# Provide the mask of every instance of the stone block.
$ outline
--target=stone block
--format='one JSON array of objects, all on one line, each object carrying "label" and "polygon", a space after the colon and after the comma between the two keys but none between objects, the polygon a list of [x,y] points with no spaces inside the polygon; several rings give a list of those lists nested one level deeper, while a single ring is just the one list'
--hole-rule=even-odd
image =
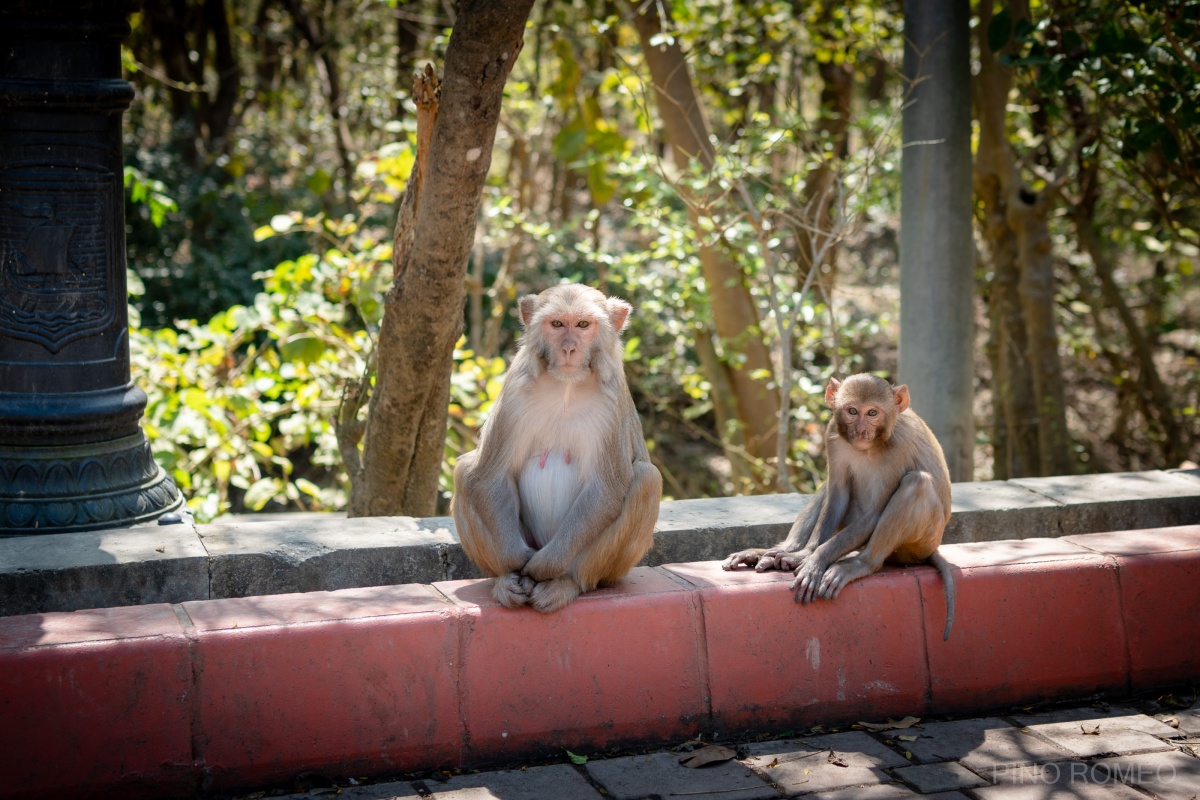
[{"label": "stone block", "polygon": [[562,752],[563,747],[578,753],[594,752],[614,743],[659,742],[698,733],[706,712],[702,625],[698,597],[659,568],[637,567],[617,586],[586,593],[563,609],[544,615],[529,607],[505,609],[492,598],[490,580],[443,582],[433,585],[458,606],[469,636],[464,637],[459,690],[468,745],[464,763],[478,766],[511,757]]},{"label": "stone block", "polygon": [[954,790],[974,788],[990,784],[989,782],[961,764],[953,762],[937,763],[911,766],[895,770],[895,775],[908,783],[924,794]]},{"label": "stone block", "polygon": [[1129,709],[1112,708],[1105,711],[1083,708],[1038,715],[1022,716],[1014,718],[1032,733],[1048,740],[1078,757],[1092,757],[1107,753],[1133,753],[1172,750],[1171,746],[1156,737],[1172,737],[1178,735],[1177,731],[1149,716],[1138,714]]},{"label": "stone block", "polygon": [[882,769],[906,765],[908,760],[860,732],[850,732],[795,740],[783,740],[746,745],[747,758],[743,761],[789,795],[890,783],[893,779]]},{"label": "stone block", "polygon": [[428,583],[445,578],[448,571],[442,555],[450,548],[458,549],[457,542],[446,527],[426,527],[412,517],[375,517],[348,519],[339,514],[272,514],[260,519],[252,515],[240,516],[231,521],[211,524],[202,530],[204,544],[211,557],[211,598],[243,597],[407,583]]},{"label": "stone block", "polygon": [[933,713],[951,713],[1126,687],[1127,676],[1125,638],[1116,568],[1109,558],[1057,540],[1027,540],[1001,543],[951,545],[943,548],[945,557],[955,568],[957,588],[956,619],[948,642],[942,638],[946,609],[941,578],[932,568],[918,567],[917,574],[925,617],[924,628],[930,675]]},{"label": "stone block", "polygon": [[1060,533],[1059,524],[1063,507],[1060,502],[1010,482],[1002,481],[952,483],[952,516],[943,535],[943,543],[978,542],[1056,536]]},{"label": "stone block", "polygon": [[[887,731],[884,735],[896,741],[896,746],[910,752],[922,763],[960,760],[967,766],[981,773],[995,765],[1015,765],[1059,760],[1071,757],[1070,752],[1046,742],[999,718],[985,718],[925,723],[915,727]],[[911,741],[900,740],[902,736],[917,737]]]},{"label": "stone block", "polygon": [[1093,772],[1104,775],[1112,781],[1141,788],[1160,800],[1192,800],[1200,791],[1200,759],[1178,751],[1129,756],[1121,756],[1101,760],[1092,765]]},{"label": "stone block", "polygon": [[1043,495],[1064,505],[1060,532],[1071,534],[1159,527],[1200,522],[1200,483],[1188,476],[1151,469],[1151,471],[1014,479],[1010,483]]},{"label": "stone block", "polygon": [[798,514],[812,500],[812,495],[796,494],[778,494],[755,496],[671,501],[661,505],[653,547],[643,560],[643,565],[657,566],[662,564],[723,559],[732,552],[752,547],[769,547],[785,539]]},{"label": "stone block", "polygon": [[678,756],[672,753],[657,753],[650,755],[587,762],[586,768],[592,779],[601,784],[613,800],[642,800],[650,796],[670,797],[686,795],[689,800],[772,800],[780,797],[779,792],[767,784],[744,765],[736,761],[713,764],[697,769],[692,769],[678,764]]},{"label": "stone block", "polygon": [[452,608],[425,585],[400,585],[328,592],[219,600],[182,604],[193,628],[196,674],[195,721],[192,733],[197,758],[207,767],[205,788],[213,791],[282,782],[305,770],[333,776],[359,776],[387,769],[408,771],[458,765],[462,740],[455,666],[458,660],[459,622]]},{"label": "stone block", "polygon": [[506,800],[547,800],[552,797],[567,800],[602,800],[603,796],[577,771],[571,766],[561,764],[546,766],[534,766],[519,770],[505,770],[486,773],[458,775],[444,782],[427,778],[423,783],[432,793],[433,800],[484,800],[488,798],[502,798]]},{"label": "stone block", "polygon": [[170,606],[158,605],[0,618],[0,760],[4,765],[0,797],[138,797],[192,796],[197,776],[192,761],[190,713],[192,670],[185,635]]},{"label": "stone block", "polygon": [[703,604],[713,718],[731,731],[749,730],[770,731],[797,725],[844,722],[923,712],[929,674],[922,643],[912,632],[920,629],[922,611],[914,574],[929,567],[891,568],[848,585],[834,602],[818,601],[805,606],[796,603],[790,590],[791,572],[723,571],[717,561],[664,566],[697,587]]},{"label": "stone block", "polygon": [[1191,623],[1200,616],[1200,525],[1070,537],[1070,541],[1114,557],[1120,577],[1122,612],[1129,648],[1131,689],[1145,689],[1193,680],[1200,666],[1200,640],[1195,636]]},{"label": "stone block", "polygon": [[0,616],[130,605],[179,602],[209,597],[208,557],[194,528],[187,524],[149,525],[113,530],[0,538]]}]

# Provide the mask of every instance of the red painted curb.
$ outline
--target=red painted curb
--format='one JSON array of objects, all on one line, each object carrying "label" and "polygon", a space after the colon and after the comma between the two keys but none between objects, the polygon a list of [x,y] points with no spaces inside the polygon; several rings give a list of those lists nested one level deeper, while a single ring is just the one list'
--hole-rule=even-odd
[{"label": "red painted curb", "polygon": [[553,752],[602,749],[616,743],[655,742],[698,734],[706,714],[700,611],[694,595],[659,569],[635,568],[621,585],[582,596],[563,612],[543,615],[527,608],[512,612],[491,599],[490,582],[474,580],[433,584],[462,608],[464,627],[460,675],[467,763],[486,763]]},{"label": "red painted curb", "polygon": [[958,590],[955,626],[948,642],[941,638],[946,611],[941,580],[934,570],[924,569],[919,579],[925,614],[925,636],[931,676],[930,706],[933,713],[951,713],[1117,689],[1127,689],[1128,665],[1117,572],[1111,560],[1058,538],[994,543],[986,548],[980,544],[950,545],[940,548],[945,558],[954,566]]},{"label": "red painted curb", "polygon": [[1121,606],[1130,659],[1130,681],[1133,686],[1153,686],[1195,680],[1200,674],[1200,642],[1195,625],[1200,616],[1200,525],[1109,534],[1103,533],[1066,537],[1072,543],[1107,554],[1115,559],[1120,576]]},{"label": "red painted curb", "polygon": [[182,606],[194,624],[197,704],[195,736],[197,761],[205,765],[205,788],[222,789],[283,782],[303,771],[350,776],[383,771],[402,771],[415,763],[429,767],[458,765],[462,740],[458,727],[456,669],[459,619],[447,603],[421,584],[384,587],[186,603]]},{"label": "red painted curb", "polygon": [[703,604],[713,716],[724,731],[777,730],[835,720],[878,719],[923,710],[928,675],[920,632],[921,616],[918,589],[911,573],[889,567],[876,576],[848,585],[835,601],[797,605],[789,588],[791,573],[756,573],[752,570],[723,571],[717,561],[665,566],[697,587]]},{"label": "red painted curb", "polygon": [[190,729],[191,664],[184,634],[169,605],[156,605],[0,618],[0,774],[0,796],[26,798],[183,796],[195,786]]},{"label": "red painted curb", "polygon": [[200,791],[275,786],[304,770],[340,776],[395,773],[509,761],[568,748],[577,752],[690,737],[702,731],[729,733],[933,713],[963,712],[1110,689],[1143,689],[1198,678],[1200,641],[1187,626],[1200,612],[1200,525],[1158,530],[943,547],[959,583],[957,615],[950,642],[941,641],[945,610],[941,580],[932,568],[889,569],[847,587],[836,601],[797,606],[788,590],[789,574],[721,571],[716,561],[636,569],[622,585],[586,595],[556,615],[499,608],[482,580],[413,585],[0,618],[0,797],[180,797]]}]

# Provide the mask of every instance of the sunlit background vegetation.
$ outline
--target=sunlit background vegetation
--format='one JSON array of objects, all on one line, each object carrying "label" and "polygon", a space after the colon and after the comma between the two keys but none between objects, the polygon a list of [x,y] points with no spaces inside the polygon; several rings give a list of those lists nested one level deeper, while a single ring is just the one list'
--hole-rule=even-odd
[{"label": "sunlit background vegetation", "polygon": [[[737,367],[738,351],[712,342],[711,299],[722,287],[705,286],[698,263],[698,242],[716,243],[737,263],[750,288],[774,368],[763,378],[788,381],[794,437],[783,472],[797,489],[812,490],[821,470],[822,388],[831,375],[866,370],[894,374],[898,315],[899,113],[909,89],[900,75],[903,35],[900,2],[811,3],[708,0],[669,3],[674,22],[661,35],[681,45],[716,141],[715,164],[678,168],[664,139],[628,3],[576,0],[536,5],[508,89],[468,274],[465,331],[456,354],[442,491],[448,498],[454,456],[473,448],[520,332],[513,310],[517,297],[566,279],[587,282],[630,300],[637,310],[626,336],[627,373],[668,497],[703,497],[778,488],[780,481],[754,478],[763,458],[738,447],[737,422],[718,413],[728,388],[713,380],[712,358]],[[144,425],[156,453],[202,522],[229,511],[342,508],[348,490],[332,426],[346,383],[369,375],[391,269],[392,226],[414,155],[413,74],[427,62],[439,69],[452,23],[450,5],[422,0],[147,0],[124,50],[125,72],[140,94],[126,118],[127,239],[133,314],[133,373],[150,398]],[[1033,189],[1061,176],[1063,189],[1047,210],[1057,288],[1057,320],[1074,472],[1152,469],[1200,459],[1200,310],[1197,288],[1200,99],[1196,3],[1054,2],[1033,3],[1029,18],[1016,21],[1001,3],[986,36],[1016,40],[1004,63],[1016,81],[1005,112],[1015,160]],[[845,204],[831,264],[806,283],[800,229],[762,221],[789,219],[815,181],[831,175]],[[1008,477],[992,467],[993,389],[987,351],[991,264],[981,235],[977,261],[976,478]],[[1099,235],[1098,250],[1080,241],[1079,215]],[[795,322],[795,340],[780,337]]]}]

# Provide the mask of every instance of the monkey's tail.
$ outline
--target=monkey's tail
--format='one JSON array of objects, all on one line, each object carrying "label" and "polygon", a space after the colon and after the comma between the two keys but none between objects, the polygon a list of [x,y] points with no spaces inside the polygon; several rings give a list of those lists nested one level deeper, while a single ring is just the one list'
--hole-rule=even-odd
[{"label": "monkey's tail", "polygon": [[955,613],[955,607],[956,589],[953,575],[950,565],[939,552],[935,551],[929,558],[929,562],[937,569],[943,580],[947,606],[947,618],[944,632],[943,641],[947,641],[951,631]]}]

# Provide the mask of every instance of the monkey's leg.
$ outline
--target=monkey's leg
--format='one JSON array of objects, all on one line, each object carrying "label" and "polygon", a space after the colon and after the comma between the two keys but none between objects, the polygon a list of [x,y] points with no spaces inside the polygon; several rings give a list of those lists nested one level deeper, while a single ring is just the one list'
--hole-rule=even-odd
[{"label": "monkey's leg", "polygon": [[880,518],[878,514],[869,514],[853,520],[843,529],[819,545],[797,570],[795,579],[789,586],[795,593],[796,601],[806,605],[820,596],[818,588],[829,567],[848,553],[864,546],[877,528],[877,523]]},{"label": "monkey's leg", "polygon": [[[524,540],[515,510],[518,506],[514,487],[509,487],[506,481],[489,483],[481,478],[477,462],[477,450],[460,457],[454,473],[455,492],[452,501],[452,512],[460,542],[467,557],[486,574],[494,576],[493,595],[502,605],[512,608],[528,603],[535,581],[519,573],[534,551]],[[504,513],[509,508],[513,513]]]},{"label": "monkey's leg", "polygon": [[913,544],[917,547],[944,524],[944,515],[933,477],[926,471],[916,471],[905,474],[883,511],[873,534],[859,554],[832,564],[825,572],[816,593],[821,598],[833,600],[848,583],[878,571],[888,558],[899,551],[906,552]]},{"label": "monkey's leg", "polygon": [[652,545],[661,495],[661,477],[657,469],[647,462],[636,462],[633,467],[633,475],[619,516],[594,543],[578,554],[565,574],[553,579],[537,583],[533,590],[530,604],[539,611],[548,612],[562,608],[583,592],[618,581],[639,562]]}]

